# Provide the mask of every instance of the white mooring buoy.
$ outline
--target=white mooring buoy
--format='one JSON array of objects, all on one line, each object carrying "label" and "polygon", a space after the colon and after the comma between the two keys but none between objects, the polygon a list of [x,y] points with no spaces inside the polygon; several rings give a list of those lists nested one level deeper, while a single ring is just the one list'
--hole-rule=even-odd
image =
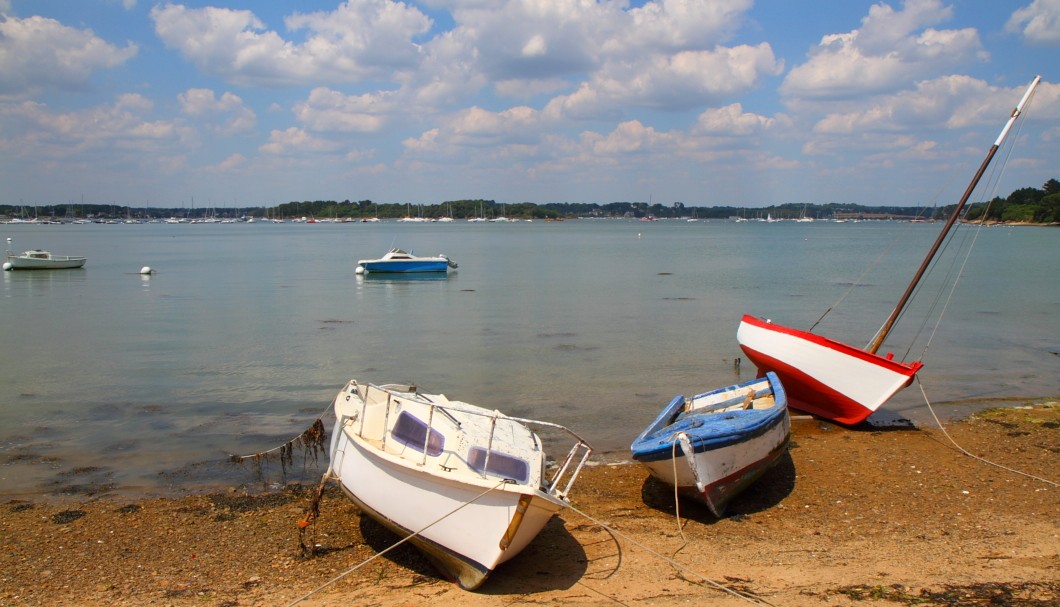
[{"label": "white mooring buoy", "polygon": [[139,273],[142,275],[150,275],[154,273],[154,270],[149,266],[143,266],[140,271]]}]

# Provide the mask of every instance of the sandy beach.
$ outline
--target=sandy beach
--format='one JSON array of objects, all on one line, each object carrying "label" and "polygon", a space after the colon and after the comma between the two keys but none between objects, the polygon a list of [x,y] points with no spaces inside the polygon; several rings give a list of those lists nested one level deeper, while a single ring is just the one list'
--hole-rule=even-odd
[{"label": "sandy beach", "polygon": [[299,527],[313,487],[291,487],[279,492],[255,495],[237,488],[214,494],[138,500],[117,496],[6,501],[0,507],[0,606],[33,605],[311,606],[526,605],[772,605],[776,606],[1015,605],[1039,607],[1060,605],[1060,405],[1050,401],[984,412],[945,428],[846,428],[801,416],[793,422],[793,442],[787,458],[731,505],[726,517],[718,520],[697,504],[681,500],[677,511],[671,489],[652,480],[623,453],[596,454],[571,493],[573,507],[561,513],[521,555],[501,566],[478,592],[467,592],[441,578],[417,551],[406,544],[373,559],[398,539],[360,514],[334,486],[327,487],[320,518],[309,530],[318,554],[305,558],[300,549]]}]

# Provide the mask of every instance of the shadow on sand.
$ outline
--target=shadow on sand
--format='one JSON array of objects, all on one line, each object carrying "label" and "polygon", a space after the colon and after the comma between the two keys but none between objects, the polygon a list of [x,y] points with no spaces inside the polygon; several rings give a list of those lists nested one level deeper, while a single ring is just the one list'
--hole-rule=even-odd
[{"label": "shadow on sand", "polygon": [[[522,552],[498,567],[475,593],[491,595],[528,594],[570,588],[579,580],[586,571],[587,559],[582,547],[566,528],[561,518],[553,517],[540,533]],[[383,557],[419,576],[440,579],[446,579],[419,550],[407,542],[388,553]],[[377,552],[382,552],[400,540],[398,536],[369,517],[360,516],[360,533],[366,544]]]},{"label": "shadow on sand", "polygon": [[[724,518],[736,518],[764,511],[774,507],[778,504],[794,490],[796,474],[794,463],[789,452],[785,453],[772,468],[765,472],[759,479],[730,501],[724,513]],[[674,490],[672,486],[662,482],[649,475],[645,479],[642,489],[642,499],[648,507],[671,516],[675,513]],[[705,505],[697,501],[682,497],[679,505],[681,518],[692,519],[705,524],[712,524],[718,520]]]}]

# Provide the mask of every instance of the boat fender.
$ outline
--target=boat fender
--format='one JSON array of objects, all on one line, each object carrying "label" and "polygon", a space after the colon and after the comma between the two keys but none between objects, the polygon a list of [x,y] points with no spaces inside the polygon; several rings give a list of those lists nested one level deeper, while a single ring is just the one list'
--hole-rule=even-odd
[{"label": "boat fender", "polygon": [[13,266],[14,265],[10,262],[5,262],[2,267],[4,271],[8,271],[12,270]]}]

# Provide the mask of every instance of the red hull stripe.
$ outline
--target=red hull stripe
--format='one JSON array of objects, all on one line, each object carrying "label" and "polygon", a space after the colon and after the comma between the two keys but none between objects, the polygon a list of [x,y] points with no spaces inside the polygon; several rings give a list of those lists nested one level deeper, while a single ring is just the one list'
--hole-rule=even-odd
[{"label": "red hull stripe", "polygon": [[881,356],[828,338],[823,336],[767,322],[754,316],[744,315],[742,321],[748,324],[777,333],[790,335],[815,344],[893,371],[911,378],[924,365],[918,361],[905,363]]},{"label": "red hull stripe", "polygon": [[[859,424],[874,413],[875,409],[846,395],[790,364],[741,343],[741,348],[762,373],[772,371],[778,375],[788,395],[790,407],[847,425]],[[766,322],[756,317],[744,315],[743,322],[763,330],[790,336],[859,360],[908,378],[903,387],[908,384],[923,365],[918,361],[904,363],[864,351],[822,336]]]}]

